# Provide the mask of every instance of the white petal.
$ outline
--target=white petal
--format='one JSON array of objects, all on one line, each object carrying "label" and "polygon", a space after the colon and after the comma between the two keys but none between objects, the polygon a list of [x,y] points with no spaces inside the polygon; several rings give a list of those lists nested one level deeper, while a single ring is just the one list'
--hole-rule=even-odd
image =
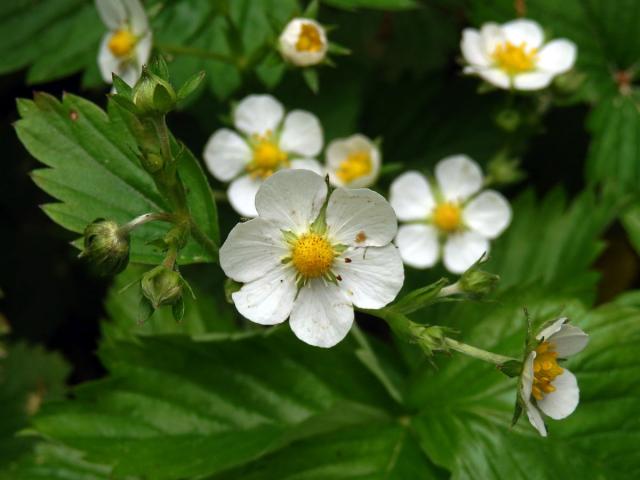
[{"label": "white petal", "polygon": [[466,28],[463,32],[461,43],[461,50],[466,62],[472,65],[484,67],[488,67],[491,63],[491,59],[486,53],[483,47],[482,39],[479,31],[474,29]]},{"label": "white petal", "polygon": [[521,398],[525,405],[525,410],[530,422],[543,437],[547,436],[546,426],[545,425],[539,410],[531,401],[531,395],[534,377],[533,364],[537,352],[531,351],[524,364],[519,386]]},{"label": "white petal", "polygon": [[305,286],[301,288],[295,301],[290,317],[290,326],[295,335],[301,340],[311,345],[328,348],[337,344],[347,335],[353,323],[354,315],[353,306],[342,290],[337,286],[319,279],[313,279]]},{"label": "white petal", "polygon": [[566,358],[583,350],[587,345],[589,337],[586,333],[576,326],[567,323],[563,325],[561,329],[550,337],[549,341],[554,344],[555,350],[560,358]]},{"label": "white petal", "polygon": [[324,176],[325,172],[322,166],[316,159],[310,158],[303,158],[299,159],[291,160],[290,169],[298,169],[309,170],[319,175]]},{"label": "white petal", "polygon": [[506,89],[511,89],[511,80],[509,76],[502,70],[498,68],[469,67],[465,69],[465,73],[471,73],[479,75],[482,78],[489,83],[499,88]]},{"label": "white petal", "polygon": [[537,401],[537,404],[544,414],[552,418],[558,420],[565,418],[571,414],[576,408],[579,402],[579,389],[575,375],[566,369],[551,383],[556,389],[555,391],[544,395],[542,400]]},{"label": "white petal", "polygon": [[252,152],[246,141],[236,133],[229,129],[224,128],[217,131],[211,136],[206,145],[203,155],[207,166],[210,172],[220,181],[227,182],[236,177],[246,166],[251,160],[252,156]]},{"label": "white petal", "polygon": [[504,33],[501,27],[494,23],[487,23],[482,26],[480,33],[482,44],[483,49],[489,57],[492,55],[497,45],[504,43],[505,39]]},{"label": "white petal", "polygon": [[542,48],[538,54],[537,68],[544,71],[555,74],[563,73],[571,69],[575,63],[577,51],[576,46],[573,42],[565,39],[558,39],[548,43]]},{"label": "white petal", "polygon": [[442,160],[435,166],[435,176],[442,193],[446,200],[458,202],[463,201],[478,191],[482,188],[483,178],[482,171],[477,163],[465,155],[453,155]]},{"label": "white petal", "polygon": [[333,271],[339,278],[338,284],[347,294],[353,304],[361,308],[380,309],[395,299],[404,282],[404,271],[401,258],[397,249],[392,243],[384,247],[348,248],[336,261]]},{"label": "white petal", "polygon": [[488,190],[481,193],[471,200],[465,207],[463,213],[463,221],[467,226],[488,238],[494,238],[501,234],[511,222],[512,214],[510,206],[506,199],[498,192],[492,190]]},{"label": "white petal", "polygon": [[523,19],[518,19],[509,22],[502,25],[502,30],[506,39],[514,45],[518,46],[524,43],[528,49],[538,48],[542,45],[544,38],[544,34],[538,23],[531,20]]},{"label": "white petal", "polygon": [[439,249],[438,232],[433,226],[420,224],[414,224],[412,225],[402,225],[399,227],[395,242],[398,247],[404,263],[415,268],[423,269],[433,266],[438,261],[439,255]]},{"label": "white petal", "polygon": [[285,117],[279,144],[280,148],[286,152],[290,152],[305,156],[313,157],[320,153],[323,143],[323,134],[321,125],[317,117],[309,112],[298,110],[294,110]]},{"label": "white petal", "polygon": [[537,90],[545,88],[551,83],[554,75],[547,72],[539,71],[537,72],[526,73],[515,75],[513,78],[513,87],[519,90]]},{"label": "white petal", "polygon": [[451,272],[459,274],[464,272],[489,251],[489,243],[487,239],[479,234],[472,231],[466,231],[466,232],[450,235],[447,240],[444,246],[443,259],[445,267]]},{"label": "white petal", "polygon": [[268,131],[275,132],[283,117],[284,113],[283,106],[272,95],[249,95],[242,100],[236,107],[233,114],[234,118],[234,124],[237,129],[249,135],[254,134],[263,135]]},{"label": "white petal", "polygon": [[150,57],[152,46],[152,34],[148,33],[140,39],[136,45],[136,57],[139,67],[148,64]]},{"label": "white petal", "polygon": [[120,0],[95,0],[97,10],[104,24],[111,30],[116,30],[126,22],[127,16],[125,8],[123,4]]},{"label": "white petal", "polygon": [[112,33],[109,32],[103,36],[99,49],[98,58],[98,65],[102,77],[105,82],[111,84],[112,82],[112,73],[120,73],[120,67],[119,69],[120,61],[116,56],[114,56],[108,46]]},{"label": "white petal", "polygon": [[121,0],[123,3],[127,11],[127,18],[131,26],[133,33],[137,35],[141,35],[148,31],[148,23],[147,16],[143,7],[139,0]]},{"label": "white petal", "polygon": [[327,194],[327,185],[322,177],[308,170],[285,169],[277,172],[266,180],[256,196],[256,206],[259,216],[275,221],[284,230],[289,230],[295,233],[306,232],[309,226],[318,216]]},{"label": "white petal", "polygon": [[352,189],[338,188],[332,194],[327,205],[326,216],[326,221],[330,237],[339,244],[362,247],[369,246],[384,246],[391,242],[397,232],[397,222],[395,214],[388,202],[379,194],[368,189]]},{"label": "white petal", "polygon": [[548,326],[542,330],[537,334],[536,339],[540,341],[547,340],[553,335],[561,330],[563,325],[568,321],[568,317],[560,317]]},{"label": "white petal", "polygon": [[234,180],[230,185],[227,191],[229,202],[235,211],[241,216],[250,218],[258,215],[255,205],[257,193],[259,189],[264,183],[261,178],[253,178],[249,175],[244,175]]},{"label": "white petal", "polygon": [[[364,188],[373,184],[377,178],[379,173],[381,162],[381,155],[379,150],[375,144],[370,139],[363,135],[359,134],[355,134],[349,137],[335,140],[328,145],[326,152],[326,161],[331,183],[336,186],[347,186],[350,188]],[[369,156],[371,171],[367,174],[355,179],[346,185],[336,174],[342,163],[352,154],[366,152]]]},{"label": "white petal", "polygon": [[288,255],[290,251],[283,239],[283,234],[277,226],[266,220],[259,218],[255,218],[246,222],[238,223],[231,231],[220,249],[219,255],[221,267],[227,276],[236,281],[246,283],[257,279],[263,276],[268,272],[281,265],[282,259]]},{"label": "white petal", "polygon": [[123,81],[129,85],[133,87],[141,76],[141,67],[134,62],[126,62],[128,63],[122,64],[118,67],[119,71],[115,71]]},{"label": "white petal", "polygon": [[395,179],[392,183],[390,189],[390,203],[400,221],[407,221],[424,220],[429,216],[435,206],[435,201],[431,189],[427,180],[423,175],[416,171],[408,171]]},{"label": "white petal", "polygon": [[280,266],[274,269],[265,275],[251,282],[247,283],[238,291],[232,294],[232,298],[237,309],[242,316],[256,323],[264,325],[271,325],[282,323],[291,314],[297,291],[295,279],[296,273],[293,268]]}]

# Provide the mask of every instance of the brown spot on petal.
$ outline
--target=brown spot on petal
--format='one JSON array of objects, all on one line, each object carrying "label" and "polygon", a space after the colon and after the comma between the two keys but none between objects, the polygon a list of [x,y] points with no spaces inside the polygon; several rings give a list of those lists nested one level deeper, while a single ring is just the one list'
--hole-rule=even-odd
[{"label": "brown spot on petal", "polygon": [[352,259],[347,257],[345,259],[345,263],[351,263],[352,261]]},{"label": "brown spot on petal", "polygon": [[339,275],[337,275],[336,278],[338,281],[342,281],[342,277]]},{"label": "brown spot on petal", "polygon": [[355,238],[356,243],[360,243],[364,242],[367,238],[365,232],[363,231],[359,231]]}]

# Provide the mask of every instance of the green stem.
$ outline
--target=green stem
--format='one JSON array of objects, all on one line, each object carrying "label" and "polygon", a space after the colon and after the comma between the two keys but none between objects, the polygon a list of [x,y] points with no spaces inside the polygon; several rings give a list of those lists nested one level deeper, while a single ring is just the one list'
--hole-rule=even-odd
[{"label": "green stem", "polygon": [[197,48],[174,45],[161,44],[155,46],[160,50],[166,53],[177,55],[185,55],[212,60],[218,61],[232,65],[237,66],[238,62],[233,57],[226,55],[202,49]]},{"label": "green stem", "polygon": [[510,357],[497,354],[460,342],[449,337],[445,337],[444,340],[445,344],[451,349],[477,359],[497,365],[501,365],[510,361],[518,361],[517,359]]}]

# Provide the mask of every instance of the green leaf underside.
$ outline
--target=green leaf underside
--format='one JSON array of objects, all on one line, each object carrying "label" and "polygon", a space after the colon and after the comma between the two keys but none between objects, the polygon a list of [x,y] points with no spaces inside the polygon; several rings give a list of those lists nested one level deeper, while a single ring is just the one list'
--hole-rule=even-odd
[{"label": "green leaf underside", "polygon": [[[142,168],[137,158],[134,138],[125,125],[120,108],[110,102],[108,114],[92,103],[73,95],[65,94],[61,102],[47,94],[37,93],[33,100],[18,100],[18,108],[22,118],[15,124],[18,136],[29,152],[37,159],[50,168],[35,170],[32,174],[35,183],[60,202],[43,206],[44,211],[57,223],[74,232],[81,233],[87,224],[98,218],[108,218],[124,223],[143,213],[162,211],[167,207],[149,176]],[[217,218],[216,208],[206,178],[194,157],[185,149],[179,161],[179,173],[188,186],[188,203],[195,220],[214,242],[218,243]],[[133,262],[158,263],[164,258],[162,252],[147,243],[163,236],[169,228],[167,224],[152,223],[142,226],[132,234],[131,258]],[[180,260],[183,264],[213,261],[202,247],[191,241],[181,252]]]}]

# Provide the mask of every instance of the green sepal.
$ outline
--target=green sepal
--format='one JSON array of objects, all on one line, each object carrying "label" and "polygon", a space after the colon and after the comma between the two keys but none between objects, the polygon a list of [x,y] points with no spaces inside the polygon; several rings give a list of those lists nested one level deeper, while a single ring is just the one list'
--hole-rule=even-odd
[{"label": "green sepal", "polygon": [[318,75],[317,70],[313,68],[308,67],[302,69],[302,75],[305,82],[311,91],[316,95],[319,91],[319,79]]},{"label": "green sepal", "polygon": [[173,317],[176,322],[181,322],[184,316],[185,310],[185,304],[183,298],[181,297],[177,302],[172,305],[172,313]]},{"label": "green sepal", "polygon": [[206,74],[204,71],[201,71],[188,78],[179,89],[177,93],[177,97],[178,101],[183,101],[196,91],[200,86],[205,78]]},{"label": "green sepal", "polygon": [[165,81],[169,81],[169,70],[166,61],[162,55],[155,54],[151,59],[148,65],[149,71],[160,78]]},{"label": "green sepal", "polygon": [[154,307],[149,300],[145,296],[141,296],[138,309],[138,321],[137,319],[138,324],[142,324],[149,320],[155,311]]},{"label": "green sepal", "polygon": [[133,88],[129,85],[120,77],[114,73],[112,73],[112,82],[114,87],[117,94],[129,100],[132,100],[133,92]]},{"label": "green sepal", "polygon": [[352,51],[348,48],[342,45],[338,44],[334,42],[330,42],[327,51],[331,54],[342,56],[344,56],[351,55]]},{"label": "green sepal", "polygon": [[232,294],[238,291],[242,288],[242,283],[237,282],[230,278],[227,278],[224,283],[224,288],[225,298],[228,304],[232,304],[234,303],[232,298]]},{"label": "green sepal", "polygon": [[319,7],[319,0],[312,0],[307,6],[302,15],[303,18],[317,19]]}]

